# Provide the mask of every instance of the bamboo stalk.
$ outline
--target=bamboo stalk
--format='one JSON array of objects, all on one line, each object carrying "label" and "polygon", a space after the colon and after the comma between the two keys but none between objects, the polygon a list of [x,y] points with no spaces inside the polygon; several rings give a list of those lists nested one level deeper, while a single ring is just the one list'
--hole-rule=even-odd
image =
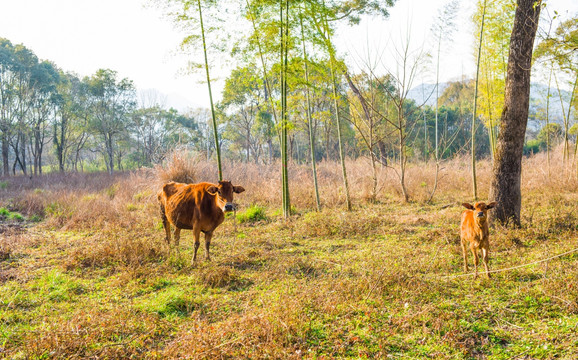
[{"label": "bamboo stalk", "polygon": [[217,128],[216,115],[214,110],[214,106],[211,87],[207,54],[206,45],[204,26],[203,22],[202,13],[201,1],[197,0],[198,5],[200,22],[202,38],[206,75],[208,87],[210,102],[214,135],[216,152],[218,169],[218,177],[219,181],[223,180],[221,160],[221,155],[219,142]]}]

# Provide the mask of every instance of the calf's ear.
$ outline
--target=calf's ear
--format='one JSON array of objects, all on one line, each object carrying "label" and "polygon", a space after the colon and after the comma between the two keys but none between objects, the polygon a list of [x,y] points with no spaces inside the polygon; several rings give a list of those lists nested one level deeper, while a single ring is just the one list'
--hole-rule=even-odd
[{"label": "calf's ear", "polygon": [[486,208],[489,209],[490,209],[494,208],[497,204],[497,202],[492,202],[488,204],[487,204]]},{"label": "calf's ear", "polygon": [[207,192],[211,195],[216,195],[218,191],[218,188],[215,186],[209,186],[211,187],[207,188]]},{"label": "calf's ear", "polygon": [[463,206],[468,209],[473,210],[474,208],[475,207],[471,204],[467,203],[462,203],[462,207]]},{"label": "calf's ear", "polygon": [[233,189],[234,193],[241,193],[245,191],[245,189],[241,186],[234,186]]}]

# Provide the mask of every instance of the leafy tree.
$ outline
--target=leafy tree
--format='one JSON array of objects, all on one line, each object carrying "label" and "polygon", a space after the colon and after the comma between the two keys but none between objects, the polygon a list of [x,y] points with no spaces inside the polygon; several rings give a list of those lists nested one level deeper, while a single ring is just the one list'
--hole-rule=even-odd
[{"label": "leafy tree", "polygon": [[15,45],[13,48],[13,55],[12,70],[14,74],[12,91],[14,96],[12,109],[14,121],[13,125],[14,135],[10,140],[10,144],[14,152],[15,157],[12,169],[12,173],[16,174],[16,167],[19,166],[21,171],[26,175],[27,173],[27,149],[28,139],[30,135],[30,129],[27,122],[32,108],[34,93],[34,85],[32,78],[34,70],[38,65],[38,59],[34,53],[23,45]]},{"label": "leafy tree", "polygon": [[[165,10],[178,27],[186,31],[188,35],[183,40],[181,45],[185,48],[197,47],[199,36],[201,41],[203,53],[205,74],[208,88],[215,147],[217,160],[218,174],[218,179],[220,182],[223,178],[222,170],[220,145],[217,128],[218,121],[213,100],[210,72],[208,50],[208,46],[206,38],[207,33],[212,33],[210,25],[207,29],[203,15],[207,15],[206,11],[213,10],[212,16],[218,5],[223,6],[224,2],[219,2],[212,0],[158,0],[158,2],[166,6]],[[198,68],[198,64],[191,62],[191,67]],[[214,21],[220,21],[215,17]]]},{"label": "leafy tree", "polygon": [[254,66],[249,65],[241,68],[234,69],[225,83],[223,93],[222,106],[232,114],[228,117],[227,126],[230,130],[228,135],[244,142],[244,147],[246,155],[246,162],[250,161],[251,154],[253,154],[253,160],[257,163],[260,152],[260,148],[262,137],[254,131],[258,126],[259,117],[264,108],[266,108],[263,89],[260,78],[256,72]]},{"label": "leafy tree", "polygon": [[9,176],[9,155],[10,139],[14,130],[14,125],[16,112],[15,105],[15,89],[16,77],[14,51],[14,47],[8,39],[0,38],[0,135],[3,169],[3,176]]},{"label": "leafy tree", "polygon": [[515,0],[486,0],[483,6],[480,0],[477,4],[477,8],[473,18],[477,29],[476,33],[480,33],[481,18],[484,17],[483,32],[483,38],[481,42],[479,86],[478,113],[483,123],[489,131],[491,151],[494,155],[496,138],[496,128],[498,124],[498,111],[503,108],[504,100],[504,92],[507,69],[509,43],[516,5]]},{"label": "leafy tree", "polygon": [[564,109],[564,103],[559,89],[558,76],[554,72],[554,77],[557,85],[560,101],[562,108],[564,124],[564,160],[568,159],[570,151],[569,148],[569,133],[571,113],[572,107],[578,112],[578,50],[578,17],[575,17],[561,22],[555,30],[553,35],[548,34],[544,40],[537,46],[536,53],[536,58],[548,60],[551,64],[556,64],[560,70],[570,78],[570,85],[572,89],[569,101],[567,112]]},{"label": "leafy tree", "polygon": [[125,79],[117,79],[117,72],[109,69],[100,69],[91,77],[87,79],[89,98],[89,109],[90,113],[89,122],[89,127],[103,139],[105,162],[108,172],[112,174],[114,167],[114,156],[116,148],[116,141],[120,139],[127,129],[129,121],[129,115],[134,109],[136,105],[136,97],[134,85],[131,80]]},{"label": "leafy tree", "polygon": [[447,39],[451,37],[455,29],[455,19],[459,4],[456,0],[452,0],[444,5],[444,6],[438,14],[436,21],[433,26],[432,30],[436,36],[437,44],[436,78],[435,128],[435,155],[436,165],[435,180],[433,190],[431,194],[430,201],[437,188],[440,164],[439,143],[439,121],[438,117],[439,103],[439,70],[442,39]]},{"label": "leafy tree", "polygon": [[[388,97],[388,93],[395,93],[395,87],[392,77],[383,77],[380,79],[375,79],[372,74],[362,73],[353,78],[347,74],[346,75],[351,92],[349,96],[350,108],[350,119],[356,130],[363,148],[368,155],[370,159],[372,167],[372,188],[370,196],[371,200],[375,201],[377,194],[377,187],[378,183],[377,174],[377,164],[379,160],[377,153],[379,150],[378,146],[385,141],[391,142],[393,140],[388,138],[392,131],[383,115],[392,104]],[[388,86],[388,91],[383,89]]]},{"label": "leafy tree", "polygon": [[58,104],[59,98],[57,90],[61,80],[59,71],[54,64],[47,61],[42,61],[32,71],[31,80],[33,91],[31,102],[31,113],[29,119],[29,124],[31,132],[31,144],[30,148],[33,156],[34,164],[33,171],[35,175],[42,174],[42,157],[45,145],[49,142],[48,137],[49,121],[56,110]]}]

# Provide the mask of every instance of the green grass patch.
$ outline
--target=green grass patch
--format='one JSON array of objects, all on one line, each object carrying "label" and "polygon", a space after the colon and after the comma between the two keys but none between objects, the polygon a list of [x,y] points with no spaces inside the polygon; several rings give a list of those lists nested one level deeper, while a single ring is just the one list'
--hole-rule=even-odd
[{"label": "green grass patch", "polygon": [[243,223],[254,222],[264,220],[268,220],[264,208],[257,205],[253,205],[245,210],[245,211],[237,214],[237,219],[241,224]]},{"label": "green grass patch", "polygon": [[24,221],[25,217],[21,214],[20,213],[11,211],[4,207],[0,208],[0,217],[3,217],[9,220],[20,221]]},{"label": "green grass patch", "polygon": [[200,307],[201,305],[200,301],[195,300],[191,292],[185,292],[185,290],[169,286],[167,287],[160,288],[156,291],[148,295],[137,307],[145,311],[155,313],[162,317],[184,317],[190,314],[194,310]]}]

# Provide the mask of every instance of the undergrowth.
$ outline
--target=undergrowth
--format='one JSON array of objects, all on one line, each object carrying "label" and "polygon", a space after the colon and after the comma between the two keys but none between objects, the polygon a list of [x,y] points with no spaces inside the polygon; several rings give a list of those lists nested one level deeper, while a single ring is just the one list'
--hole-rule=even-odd
[{"label": "undergrowth", "polygon": [[[112,176],[53,175],[42,180],[20,181],[18,190],[0,194],[7,210],[0,210],[3,221],[0,230],[0,358],[197,358],[308,359],[337,358],[478,359],[578,359],[578,279],[575,275],[578,259],[578,231],[577,183],[561,170],[549,179],[532,167],[540,158],[529,158],[524,166],[522,229],[494,226],[491,230],[491,270],[529,265],[494,274],[492,281],[463,276],[459,235],[460,203],[468,199],[468,190],[459,181],[467,172],[458,159],[444,167],[446,175],[432,204],[421,201],[422,183],[429,181],[427,168],[409,182],[414,201],[404,204],[394,190],[396,179],[384,177],[376,201],[364,202],[362,176],[353,175],[352,183],[360,185],[353,194],[355,209],[345,212],[340,193],[338,164],[320,163],[323,211],[315,212],[311,189],[305,186],[309,169],[296,167],[292,173],[300,185],[292,195],[297,212],[287,220],[278,214],[277,169],[242,164],[224,169],[234,183],[244,186],[248,191],[234,197],[240,208],[237,225],[230,217],[215,231],[211,248],[212,262],[202,261],[192,265],[192,232],[183,230],[179,251],[168,251],[155,197],[161,183],[178,177],[149,171]],[[24,227],[7,222],[5,211],[43,218],[42,222]],[[211,167],[199,161],[194,169],[182,171],[196,181],[204,181]],[[487,189],[489,165],[480,164],[480,189]],[[178,168],[166,163],[162,171],[178,174]],[[15,189],[19,179],[6,179],[7,189]],[[354,163],[352,167],[362,172],[364,164]],[[569,254],[543,261],[564,252]]]}]

